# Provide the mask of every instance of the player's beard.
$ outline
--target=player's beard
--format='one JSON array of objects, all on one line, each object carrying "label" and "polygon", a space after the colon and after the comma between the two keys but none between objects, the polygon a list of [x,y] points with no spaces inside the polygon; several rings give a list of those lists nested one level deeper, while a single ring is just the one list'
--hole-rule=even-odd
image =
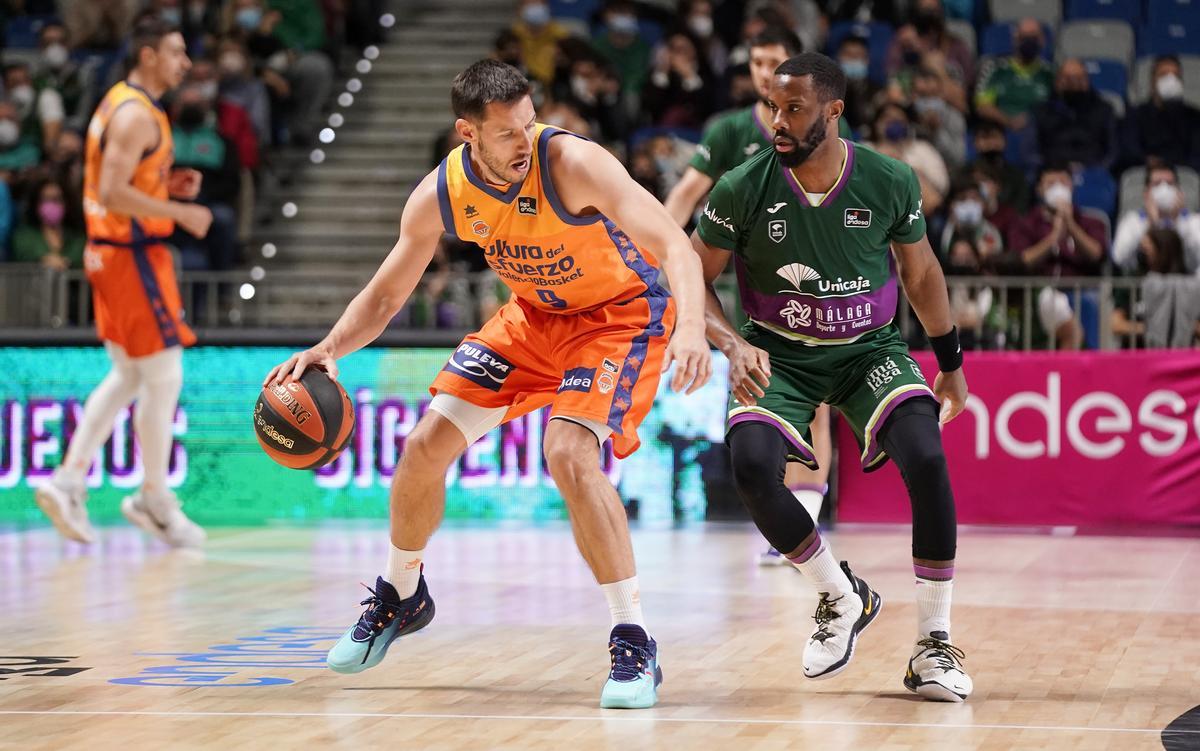
[{"label": "player's beard", "polygon": [[478,152],[479,159],[488,169],[494,178],[499,178],[501,182],[509,184],[520,181],[525,175],[513,169],[511,161],[501,161],[491,152],[484,148],[480,142]]},{"label": "player's beard", "polygon": [[809,129],[801,140],[784,133],[776,132],[776,137],[781,136],[791,141],[793,148],[790,152],[776,152],[780,163],[785,167],[794,168],[804,163],[821,144],[826,138],[825,122],[819,118]]}]

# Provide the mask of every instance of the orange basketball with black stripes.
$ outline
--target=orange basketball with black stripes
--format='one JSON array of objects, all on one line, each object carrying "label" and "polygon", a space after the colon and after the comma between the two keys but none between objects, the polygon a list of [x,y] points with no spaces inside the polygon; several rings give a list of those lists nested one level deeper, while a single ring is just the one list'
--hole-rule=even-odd
[{"label": "orange basketball with black stripes", "polygon": [[253,418],[256,436],[264,451],[277,463],[293,469],[314,469],[332,462],[347,445],[353,433],[355,422],[353,404],[343,387],[324,372],[315,368],[308,368],[298,380],[279,385],[271,384],[262,390],[255,406]]}]

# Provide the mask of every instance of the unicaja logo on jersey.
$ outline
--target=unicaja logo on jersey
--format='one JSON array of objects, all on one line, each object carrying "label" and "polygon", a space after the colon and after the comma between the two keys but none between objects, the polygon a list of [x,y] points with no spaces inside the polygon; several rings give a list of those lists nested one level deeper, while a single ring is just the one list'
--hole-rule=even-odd
[{"label": "unicaja logo on jersey", "polygon": [[768,235],[771,240],[777,243],[781,243],[785,239],[787,232],[786,220],[773,220],[768,223]]},{"label": "unicaja logo on jersey", "polygon": [[[867,291],[872,287],[870,281],[861,276],[851,280],[846,280],[840,277],[834,280],[824,279],[818,271],[811,267],[801,263],[792,263],[779,268],[776,273],[785,279],[794,287],[797,292],[803,292],[802,285],[806,282],[816,282],[818,291],[824,293],[855,293]],[[791,290],[779,290],[784,293],[791,293]]]},{"label": "unicaja logo on jersey", "polygon": [[792,263],[779,268],[776,273],[788,281],[799,291],[803,282],[819,280],[821,276],[816,270],[804,264],[798,263]]}]

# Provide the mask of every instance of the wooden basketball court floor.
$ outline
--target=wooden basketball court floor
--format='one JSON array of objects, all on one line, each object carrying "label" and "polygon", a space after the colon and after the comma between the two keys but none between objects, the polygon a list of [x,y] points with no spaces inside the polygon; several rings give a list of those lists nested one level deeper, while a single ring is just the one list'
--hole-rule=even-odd
[{"label": "wooden basketball court floor", "polygon": [[799,662],[816,600],[800,575],[786,568],[760,569],[753,561],[761,540],[748,525],[709,525],[634,532],[649,628],[660,644],[665,678],[659,706],[649,711],[600,710],[597,699],[607,670],[607,610],[565,527],[444,527],[428,550],[427,573],[438,613],[430,628],[396,644],[381,667],[356,676],[336,675],[323,667],[324,652],[359,613],[360,581],[372,581],[386,555],[385,525],[355,527],[215,529],[204,553],[170,551],[121,526],[104,530],[103,542],[89,550],[58,540],[48,528],[0,534],[0,748],[160,748],[637,749],[1155,749],[1200,748],[1200,723],[1187,720],[1162,730],[1200,703],[1200,543],[1194,538],[1092,537],[965,531],[960,540],[954,635],[965,651],[976,694],[964,705],[925,703],[903,689],[901,679],[916,630],[907,529],[839,527],[834,545],[886,598],[880,617],[861,640],[850,669],[830,681],[804,680]]}]

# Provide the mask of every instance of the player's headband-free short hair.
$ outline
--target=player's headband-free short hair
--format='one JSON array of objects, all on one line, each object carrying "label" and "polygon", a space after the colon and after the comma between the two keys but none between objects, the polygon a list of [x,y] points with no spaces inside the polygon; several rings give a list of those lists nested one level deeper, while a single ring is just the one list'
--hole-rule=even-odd
[{"label": "player's headband-free short hair", "polygon": [[531,88],[527,79],[517,68],[494,59],[484,59],[474,63],[455,77],[451,89],[451,101],[454,114],[459,118],[478,120],[482,118],[488,104],[494,103],[511,104],[530,94]]},{"label": "player's headband-free short hair", "polygon": [[796,77],[811,76],[813,87],[821,101],[844,100],[846,92],[846,78],[841,66],[831,58],[823,54],[812,52],[806,52],[788,59],[775,70],[775,75]]},{"label": "player's headband-free short hair", "polygon": [[139,64],[141,50],[147,47],[157,50],[164,37],[179,31],[176,26],[156,16],[146,16],[137,21],[132,32],[130,50],[130,64],[135,67]]},{"label": "player's headband-free short hair", "polygon": [[750,48],[773,46],[777,45],[782,46],[789,57],[803,53],[803,44],[797,35],[789,29],[777,27],[768,27],[750,40]]}]

